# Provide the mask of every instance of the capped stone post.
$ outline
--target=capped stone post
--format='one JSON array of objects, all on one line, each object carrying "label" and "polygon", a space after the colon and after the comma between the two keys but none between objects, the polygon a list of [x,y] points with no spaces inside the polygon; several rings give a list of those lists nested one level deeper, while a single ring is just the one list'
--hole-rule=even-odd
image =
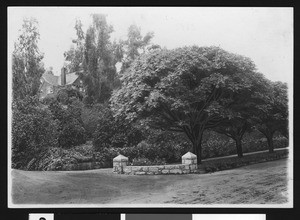
[{"label": "capped stone post", "polygon": [[188,152],[182,156],[182,164],[197,164],[197,156],[194,154],[190,152]]},{"label": "capped stone post", "polygon": [[192,172],[196,171],[197,169],[197,156],[194,154],[190,152],[188,152],[182,156],[182,164],[187,165],[189,166],[189,170]]},{"label": "capped stone post", "polygon": [[123,173],[124,166],[125,167],[126,167],[128,163],[128,157],[122,156],[124,155],[119,154],[117,157],[113,158],[113,172],[122,173]]}]

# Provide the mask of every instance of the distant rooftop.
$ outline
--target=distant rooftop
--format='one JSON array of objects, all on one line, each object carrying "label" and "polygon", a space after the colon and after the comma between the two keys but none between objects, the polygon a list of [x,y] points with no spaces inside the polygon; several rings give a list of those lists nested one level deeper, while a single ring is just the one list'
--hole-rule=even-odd
[{"label": "distant rooftop", "polygon": [[[61,86],[61,77],[60,75],[58,76],[47,73],[44,73],[42,76],[46,82],[47,81],[50,84],[56,86]],[[77,72],[73,72],[71,73],[67,73],[66,76],[66,85],[69,85],[73,83],[78,77]],[[80,72],[79,70],[78,74]]]}]

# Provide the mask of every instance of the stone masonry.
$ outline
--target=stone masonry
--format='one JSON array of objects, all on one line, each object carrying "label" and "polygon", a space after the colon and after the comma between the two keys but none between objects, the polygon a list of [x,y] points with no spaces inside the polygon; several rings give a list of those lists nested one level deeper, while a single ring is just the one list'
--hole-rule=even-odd
[{"label": "stone masonry", "polygon": [[170,174],[184,174],[193,173],[197,172],[197,156],[190,152],[189,152],[182,156],[182,164],[165,165],[145,166],[127,166],[128,164],[128,158],[122,155],[117,156],[113,160],[113,172],[121,174],[140,175],[149,175]]}]

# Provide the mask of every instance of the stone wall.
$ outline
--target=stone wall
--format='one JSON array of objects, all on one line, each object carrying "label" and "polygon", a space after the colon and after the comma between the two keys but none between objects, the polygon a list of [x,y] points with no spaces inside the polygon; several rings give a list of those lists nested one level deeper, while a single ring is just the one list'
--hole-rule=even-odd
[{"label": "stone wall", "polygon": [[124,167],[123,172],[124,174],[143,175],[149,175],[168,174],[182,174],[195,173],[197,170],[197,164],[190,164],[186,165],[180,164],[176,164],[174,165],[167,165],[147,166],[128,166]]},{"label": "stone wall", "polygon": [[120,174],[137,175],[150,175],[171,174],[183,174],[194,173],[198,172],[197,165],[197,159],[196,155],[193,154],[189,152],[182,156],[182,164],[165,165],[147,166],[128,166],[128,158],[122,155],[120,155],[117,157],[113,159],[113,172]]}]

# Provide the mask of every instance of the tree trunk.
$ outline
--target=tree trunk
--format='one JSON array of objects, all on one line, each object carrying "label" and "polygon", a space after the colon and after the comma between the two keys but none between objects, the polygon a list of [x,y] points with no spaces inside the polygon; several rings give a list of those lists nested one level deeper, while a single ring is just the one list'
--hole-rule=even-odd
[{"label": "tree trunk", "polygon": [[194,135],[191,135],[191,132],[189,132],[186,130],[184,131],[189,140],[191,141],[192,145],[192,149],[193,153],[197,156],[197,164],[201,164],[202,151],[202,147],[201,143],[202,143],[203,130],[199,130],[199,131],[194,133]]},{"label": "tree trunk", "polygon": [[270,154],[271,153],[275,152],[274,151],[273,138],[273,136],[269,136],[271,137],[267,137],[268,145]]},{"label": "tree trunk", "polygon": [[242,144],[241,140],[242,139],[238,138],[235,140],[236,142],[237,153],[238,157],[243,157]]},{"label": "tree trunk", "polygon": [[202,143],[202,139],[201,137],[200,141],[195,140],[191,140],[191,141],[193,145],[193,152],[197,157],[197,164],[201,164],[202,160],[201,162],[202,152],[202,148],[201,141]]},{"label": "tree trunk", "polygon": [[202,149],[201,140],[198,144],[197,148],[196,149],[197,163],[199,166],[202,162]]}]

